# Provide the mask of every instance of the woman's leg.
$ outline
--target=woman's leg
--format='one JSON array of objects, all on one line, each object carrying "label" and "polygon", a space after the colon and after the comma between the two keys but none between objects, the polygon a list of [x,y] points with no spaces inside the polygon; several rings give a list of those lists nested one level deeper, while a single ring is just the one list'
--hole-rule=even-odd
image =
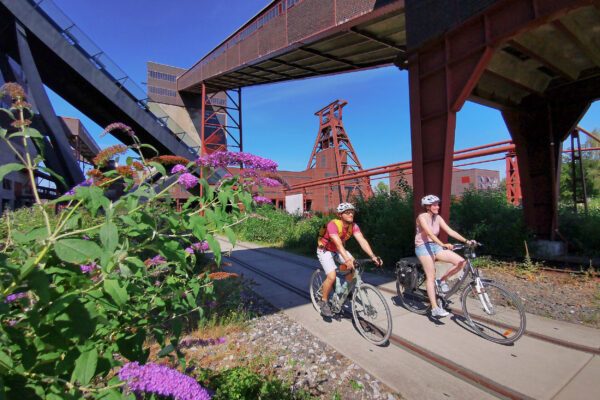
[{"label": "woman's leg", "polygon": [[417,256],[425,272],[426,276],[426,286],[428,297],[431,303],[432,308],[437,307],[437,303],[435,291],[435,265],[433,256],[428,255],[426,256]]},{"label": "woman's leg", "polygon": [[448,250],[443,250],[435,254],[435,260],[438,261],[447,262],[453,264],[453,267],[449,270],[441,277],[440,281],[444,281],[448,278],[457,273],[464,267],[465,260],[459,255],[452,251]]}]

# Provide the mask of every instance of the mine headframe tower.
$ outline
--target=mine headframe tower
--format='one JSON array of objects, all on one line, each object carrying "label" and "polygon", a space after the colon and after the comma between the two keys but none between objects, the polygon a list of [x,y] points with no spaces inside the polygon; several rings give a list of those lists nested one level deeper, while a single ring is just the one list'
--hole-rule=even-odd
[{"label": "mine headframe tower", "polygon": [[[333,155],[336,175],[341,176],[353,172],[361,171],[363,168],[347,134],[342,121],[342,115],[343,107],[347,105],[347,101],[338,99],[329,104],[315,113],[319,118],[319,128],[317,136],[307,167],[307,169],[317,168],[317,158],[320,153],[328,149],[333,149]],[[331,190],[337,190],[340,202],[351,200],[354,196],[370,197],[372,193],[369,176],[350,181],[351,185],[342,186],[342,183],[338,183],[337,188],[331,186]]]}]

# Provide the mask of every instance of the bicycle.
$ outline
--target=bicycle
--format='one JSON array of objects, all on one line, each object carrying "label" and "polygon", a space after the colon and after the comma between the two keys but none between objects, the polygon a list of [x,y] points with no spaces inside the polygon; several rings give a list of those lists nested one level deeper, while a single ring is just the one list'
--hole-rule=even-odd
[{"label": "bicycle", "polygon": [[[383,345],[387,343],[392,331],[392,319],[389,307],[383,296],[376,287],[363,281],[361,276],[364,264],[372,262],[369,258],[361,260],[355,260],[355,268],[344,271],[340,271],[338,263],[336,270],[338,277],[344,277],[350,273],[354,272],[353,280],[346,285],[339,282],[343,279],[337,279],[330,302],[331,308],[334,315],[339,315],[344,310],[344,306],[350,301],[354,322],[361,335],[370,342],[376,345]],[[326,276],[325,272],[320,268],[312,274],[310,282],[310,296],[314,307],[320,314],[321,310],[318,304],[322,297],[322,286]]]},{"label": "bicycle", "polygon": [[[480,275],[478,267],[473,266],[472,262],[476,257],[475,248],[482,244],[475,242],[470,245],[454,244],[454,250],[463,250],[466,262],[461,274],[451,282],[447,282],[450,289],[447,293],[441,293],[436,286],[436,296],[442,307],[447,308],[449,303],[448,299],[462,289],[461,298],[462,311],[469,325],[475,333],[486,339],[499,344],[512,344],[522,336],[526,328],[526,317],[523,305],[518,297],[493,280],[484,278]],[[425,286],[425,275],[423,269],[416,264],[402,260],[396,263],[396,287],[399,301],[407,310],[423,315],[427,313],[431,307]]]}]

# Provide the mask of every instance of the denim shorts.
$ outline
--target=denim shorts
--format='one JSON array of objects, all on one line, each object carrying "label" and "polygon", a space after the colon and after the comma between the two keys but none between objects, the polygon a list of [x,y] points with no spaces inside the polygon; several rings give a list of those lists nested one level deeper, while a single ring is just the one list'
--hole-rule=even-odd
[{"label": "denim shorts", "polygon": [[432,242],[428,242],[415,248],[415,253],[418,257],[421,256],[426,256],[428,255],[433,257],[433,256],[439,252],[443,251],[442,247],[436,243]]}]

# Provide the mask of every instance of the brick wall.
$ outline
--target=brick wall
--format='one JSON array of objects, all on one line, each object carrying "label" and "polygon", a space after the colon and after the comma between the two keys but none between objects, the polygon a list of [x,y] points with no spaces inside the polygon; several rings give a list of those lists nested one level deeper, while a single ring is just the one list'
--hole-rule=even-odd
[{"label": "brick wall", "polygon": [[280,15],[270,21],[258,31],[259,39],[259,56],[265,55],[273,51],[286,46],[286,35],[285,26],[286,14]]},{"label": "brick wall", "polygon": [[289,43],[297,42],[304,38],[328,27],[334,26],[334,15],[333,0],[304,0],[288,10],[288,39]]}]

